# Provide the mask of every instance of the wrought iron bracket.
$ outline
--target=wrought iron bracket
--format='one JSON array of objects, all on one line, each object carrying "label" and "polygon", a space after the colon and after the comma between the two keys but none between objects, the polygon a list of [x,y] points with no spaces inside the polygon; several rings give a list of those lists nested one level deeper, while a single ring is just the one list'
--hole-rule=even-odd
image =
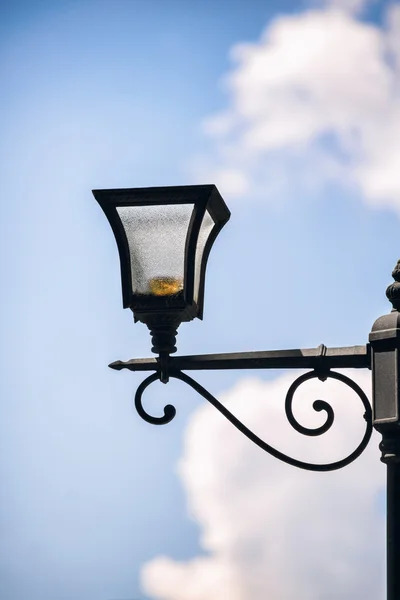
[{"label": "wrought iron bracket", "polygon": [[[371,355],[369,345],[338,348],[328,348],[322,344],[318,348],[255,352],[173,357],[149,359],[134,359],[126,362],[118,361],[111,363],[110,367],[117,370],[126,369],[133,371],[156,371],[140,384],[135,395],[135,406],[138,413],[146,422],[158,425],[167,424],[175,417],[176,409],[170,404],[164,407],[164,414],[159,417],[150,415],[143,407],[142,396],[147,387],[158,379],[165,383],[171,377],[185,382],[209,402],[251,441],[266,452],[288,464],[311,471],[331,471],[339,469],[353,462],[366,448],[372,433],[372,411],[369,401],[362,389],[348,377],[330,369],[345,368],[371,368]],[[298,460],[283,453],[261,439],[238,419],[207,390],[192,378],[181,371],[186,370],[259,369],[308,369],[312,370],[298,377],[290,387],[287,393],[285,403],[285,412],[290,425],[301,434],[309,436],[318,436],[328,432],[334,421],[334,411],[330,404],[322,400],[316,400],[313,404],[313,410],[326,412],[326,420],[324,424],[316,428],[305,427],[298,422],[292,411],[293,397],[299,386],[310,379],[317,378],[324,381],[330,378],[335,379],[350,387],[358,396],[364,407],[365,430],[362,440],[353,452],[343,459],[331,463],[315,464]]]}]

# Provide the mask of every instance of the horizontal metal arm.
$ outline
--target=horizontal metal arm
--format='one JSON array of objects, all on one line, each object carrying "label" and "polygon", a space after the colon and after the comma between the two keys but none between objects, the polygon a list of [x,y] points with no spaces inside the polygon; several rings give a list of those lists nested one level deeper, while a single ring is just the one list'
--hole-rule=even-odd
[{"label": "horizontal metal arm", "polygon": [[[371,368],[370,353],[370,345],[364,345],[334,348],[328,348],[322,345],[317,348],[237,353],[213,354],[170,357],[168,361],[169,372],[193,370],[259,369],[313,369],[325,371],[340,368]],[[121,361],[114,361],[108,366],[116,370],[127,369],[133,371],[155,371],[159,369],[159,360],[155,357],[145,359],[133,359],[125,362]]]}]

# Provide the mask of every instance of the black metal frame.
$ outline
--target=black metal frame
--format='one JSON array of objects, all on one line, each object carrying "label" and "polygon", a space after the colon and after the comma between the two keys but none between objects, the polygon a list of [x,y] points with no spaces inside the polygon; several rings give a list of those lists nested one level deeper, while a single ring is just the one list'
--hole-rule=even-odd
[{"label": "black metal frame", "polygon": [[[124,308],[131,308],[134,313],[135,319],[144,322],[154,328],[155,322],[172,323],[175,328],[182,322],[190,320],[196,317],[202,319],[203,314],[206,265],[211,248],[218,234],[230,217],[230,212],[218,191],[215,185],[196,185],[194,186],[177,186],[142,188],[93,190],[93,194],[103,210],[114,233],[119,253]],[[183,204],[193,204],[193,209],[186,237],[184,261],[184,288],[182,293],[172,297],[142,297],[132,293],[131,261],[128,240],[116,207],[132,206],[182,205]],[[196,248],[201,227],[206,209],[215,223],[204,248],[200,268],[200,281],[197,302],[194,301],[194,291]]]},{"label": "black metal frame", "polygon": [[[334,368],[370,368],[371,354],[369,345],[338,348],[328,348],[322,344],[317,348],[311,349],[256,352],[174,357],[168,359],[168,376],[185,382],[213,405],[238,429],[260,448],[286,463],[311,471],[329,471],[341,468],[352,462],[361,454],[367,445],[372,433],[372,411],[366,395],[354,381],[342,374],[330,370]],[[325,411],[327,416],[325,423],[318,428],[306,428],[295,419],[292,410],[293,396],[298,387],[307,380],[317,378],[323,381],[329,378],[338,380],[352,388],[361,400],[365,410],[366,430],[361,442],[354,452],[342,460],[326,464],[316,464],[303,462],[288,456],[274,448],[258,437],[242,423],[199,383],[181,371],[187,370],[262,369],[314,369],[297,378],[286,393],[285,410],[288,421],[295,430],[304,435],[317,436],[324,434],[330,429],[334,421],[334,411],[326,401],[316,400],[312,407],[317,411]],[[127,369],[133,371],[157,371],[140,383],[135,396],[135,406],[139,415],[149,423],[158,425],[167,424],[175,417],[176,409],[171,405],[164,406],[164,416],[155,417],[145,411],[142,401],[142,395],[149,385],[160,378],[160,359],[135,359],[125,362],[117,361],[108,365],[115,370]]]},{"label": "black metal frame", "polygon": [[[291,465],[310,471],[332,471],[349,465],[365,450],[374,428],[382,434],[380,449],[382,453],[381,459],[387,466],[387,600],[399,600],[400,596],[400,260],[392,273],[395,282],[387,288],[387,296],[393,306],[392,312],[378,319],[373,326],[369,339],[370,343],[365,345],[339,348],[328,348],[322,344],[318,348],[173,357],[162,355],[158,358],[136,359],[125,362],[117,361],[108,365],[115,370],[127,369],[133,371],[155,371],[139,385],[135,395],[135,404],[138,414],[148,423],[161,425],[168,423],[175,417],[176,409],[171,405],[164,406],[164,416],[156,417],[151,415],[143,408],[142,395],[150,384],[159,379],[165,383],[172,377],[185,382],[209,402],[252,442],[271,455]],[[321,436],[330,429],[334,421],[333,407],[324,400],[314,400],[313,409],[326,412],[325,424],[315,428],[305,427],[296,420],[292,410],[293,396],[299,386],[309,379],[317,378],[323,381],[333,378],[350,387],[358,396],[364,406],[365,431],[361,441],[351,454],[340,460],[325,464],[316,464],[300,461],[281,452],[264,441],[242,423],[208,391],[196,381],[181,371],[191,370],[216,370],[220,369],[312,369],[297,378],[286,393],[285,412],[290,425],[301,434],[309,436]],[[373,392],[372,408],[363,390],[349,377],[332,370],[339,368],[367,368],[372,370]]]}]

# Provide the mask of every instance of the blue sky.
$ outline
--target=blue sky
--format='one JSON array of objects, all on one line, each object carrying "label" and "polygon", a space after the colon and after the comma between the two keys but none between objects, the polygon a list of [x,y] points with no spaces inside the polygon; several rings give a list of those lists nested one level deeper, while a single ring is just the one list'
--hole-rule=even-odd
[{"label": "blue sky", "polygon": [[[166,596],[143,580],[145,566],[161,555],[184,566],[197,556],[213,555],[202,536],[204,523],[194,510],[196,493],[176,465],[189,460],[190,432],[202,401],[178,383],[154,387],[147,400],[155,408],[176,398],[179,415],[167,428],[154,428],[141,421],[132,408],[132,395],[142,376],[107,369],[110,361],[150,355],[150,341],[146,327],[134,324],[130,311],[122,311],[118,258],[111,230],[90,189],[216,182],[233,215],[214,247],[209,261],[203,322],[184,323],[178,334],[178,352],[189,353],[362,344],[366,342],[373,321],[390,308],[383,295],[399,253],[400,191],[394,166],[400,150],[390,136],[398,125],[399,56],[392,40],[399,22],[391,2],[372,2],[358,13],[317,3],[250,1],[29,1],[0,2],[2,96],[0,102],[2,137],[0,152],[2,297],[0,456],[1,489],[0,596],[8,600],[135,600],[180,600],[178,578]],[[216,393],[226,394],[249,373],[202,373],[198,379]],[[284,68],[302,48],[290,47],[287,39],[298,40],[307,26],[311,51],[301,64],[302,75]],[[312,51],[315,34],[328,24],[335,53],[321,41],[322,73]],[[264,455],[253,481],[264,479],[275,466]],[[269,588],[248,592],[244,586],[243,596],[258,600]],[[340,31],[350,57],[340,64]],[[299,118],[286,126],[285,102]],[[304,105],[292,99],[294,87],[308,98]],[[235,448],[236,438],[227,431],[223,446]],[[257,373],[258,379],[268,385],[277,374]],[[366,52],[373,70],[357,68]],[[292,600],[291,591],[275,590],[277,598]],[[154,572],[162,588],[165,576],[163,569]],[[192,600],[210,600],[216,596],[203,593]],[[250,43],[247,54],[231,48]],[[338,77],[349,63],[349,80]],[[345,473],[337,482],[337,490],[347,482]],[[324,96],[330,85],[341,93]],[[352,599],[362,594],[355,581]],[[379,462],[376,441],[372,459]]]}]

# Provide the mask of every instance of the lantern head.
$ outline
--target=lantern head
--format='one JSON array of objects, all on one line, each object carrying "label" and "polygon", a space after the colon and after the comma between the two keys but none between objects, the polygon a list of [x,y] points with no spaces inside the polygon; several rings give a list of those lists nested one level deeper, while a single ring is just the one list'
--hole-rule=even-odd
[{"label": "lantern head", "polygon": [[202,319],[203,313],[205,274],[208,255],[219,232],[230,217],[230,212],[214,184],[189,186],[94,190],[93,194],[103,210],[113,230],[119,252],[121,270],[123,305],[133,311],[135,320],[145,323],[152,331],[178,327],[181,322],[189,321],[197,317]]}]

